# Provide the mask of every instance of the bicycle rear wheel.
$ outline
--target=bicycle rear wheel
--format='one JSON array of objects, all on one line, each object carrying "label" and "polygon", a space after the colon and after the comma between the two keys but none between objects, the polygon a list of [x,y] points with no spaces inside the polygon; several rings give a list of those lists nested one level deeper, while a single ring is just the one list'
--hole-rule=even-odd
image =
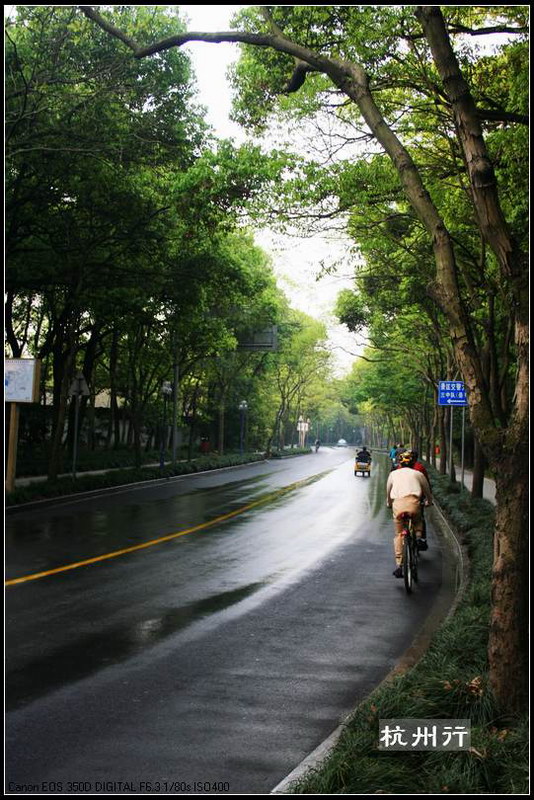
[{"label": "bicycle rear wheel", "polygon": [[406,592],[411,593],[413,589],[414,575],[414,565],[412,544],[410,535],[404,535],[403,540],[403,575]]}]

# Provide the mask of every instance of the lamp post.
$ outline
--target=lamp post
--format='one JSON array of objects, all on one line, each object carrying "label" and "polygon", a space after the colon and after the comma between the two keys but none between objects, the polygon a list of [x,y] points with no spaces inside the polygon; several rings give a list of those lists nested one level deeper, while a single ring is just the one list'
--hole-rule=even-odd
[{"label": "lamp post", "polygon": [[166,429],[166,413],[167,399],[172,393],[172,387],[170,381],[164,381],[161,388],[161,392],[163,396],[163,417],[160,441],[160,469],[164,469],[164,465],[167,434]]},{"label": "lamp post", "polygon": [[248,407],[247,402],[243,400],[239,405],[240,417],[240,453],[243,457],[244,447],[244,439],[245,421],[245,417]]},{"label": "lamp post", "polygon": [[307,435],[310,427],[310,419],[304,420],[301,414],[298,419],[297,425],[297,429],[299,433],[299,447],[304,449]]},{"label": "lamp post", "polygon": [[75,405],[74,439],[73,444],[73,452],[72,475],[74,480],[76,477],[76,467],[78,442],[79,410],[80,400],[81,396],[88,396],[90,393],[86,380],[82,372],[78,372],[71,385],[69,391],[70,396],[73,397],[73,401]]}]

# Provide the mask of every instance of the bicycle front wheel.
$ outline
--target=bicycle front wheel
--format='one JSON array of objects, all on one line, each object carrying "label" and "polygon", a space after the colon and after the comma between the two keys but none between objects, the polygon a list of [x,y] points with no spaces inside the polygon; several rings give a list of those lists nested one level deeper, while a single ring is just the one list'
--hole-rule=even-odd
[{"label": "bicycle front wheel", "polygon": [[408,534],[403,537],[403,575],[406,592],[411,593],[413,589],[414,575],[414,562],[411,538]]}]

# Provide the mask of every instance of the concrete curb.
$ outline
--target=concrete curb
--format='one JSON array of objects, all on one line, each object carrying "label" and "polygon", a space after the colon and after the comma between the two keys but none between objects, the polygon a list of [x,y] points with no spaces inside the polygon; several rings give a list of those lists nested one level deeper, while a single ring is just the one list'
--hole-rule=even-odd
[{"label": "concrete curb", "polygon": [[[393,668],[375,688],[373,692],[413,667],[421,658],[428,649],[433,635],[454,612],[465,591],[469,574],[467,553],[460,540],[447,521],[441,509],[434,500],[434,505],[429,510],[437,535],[445,541],[449,549],[444,549],[443,583],[430,613],[410,646],[401,656]],[[343,732],[362,703],[367,701],[368,697],[358,703],[356,707],[321,744],[306,757],[299,765],[271,790],[269,794],[291,794],[290,786],[300,780],[308,773],[322,766],[334,749]]]}]

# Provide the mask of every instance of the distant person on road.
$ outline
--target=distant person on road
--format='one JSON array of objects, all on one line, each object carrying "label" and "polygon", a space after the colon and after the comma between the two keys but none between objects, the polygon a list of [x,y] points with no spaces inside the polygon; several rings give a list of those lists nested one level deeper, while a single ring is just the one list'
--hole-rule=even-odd
[{"label": "distant person on road", "polygon": [[318,452],[319,446],[320,448],[321,443],[319,439],[316,439],[315,444],[315,452]]},{"label": "distant person on road", "polygon": [[371,454],[364,445],[361,450],[356,454],[356,460],[361,463],[370,463],[372,459]]},{"label": "distant person on road", "polygon": [[391,461],[391,470],[396,469],[398,465],[397,459],[403,445],[396,443],[398,444],[394,444],[390,450],[389,457]]},{"label": "distant person on road", "polygon": [[412,518],[417,541],[418,550],[427,550],[428,546],[424,532],[424,524],[421,509],[422,501],[426,505],[432,505],[432,493],[428,482],[423,473],[412,468],[413,455],[412,451],[405,451],[399,455],[399,469],[392,470],[389,474],[386,487],[387,501],[387,507],[392,507],[395,531],[394,542],[394,551],[396,567],[392,574],[397,578],[402,578],[402,535],[403,526],[400,517],[403,513],[409,513]]}]

